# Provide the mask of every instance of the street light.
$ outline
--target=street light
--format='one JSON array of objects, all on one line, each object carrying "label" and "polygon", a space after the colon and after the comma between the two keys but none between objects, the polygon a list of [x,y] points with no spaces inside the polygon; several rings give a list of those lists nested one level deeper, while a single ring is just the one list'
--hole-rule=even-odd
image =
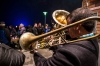
[{"label": "street light", "polygon": [[45,17],[44,25],[46,25],[46,16],[48,12],[43,12],[43,13]]}]

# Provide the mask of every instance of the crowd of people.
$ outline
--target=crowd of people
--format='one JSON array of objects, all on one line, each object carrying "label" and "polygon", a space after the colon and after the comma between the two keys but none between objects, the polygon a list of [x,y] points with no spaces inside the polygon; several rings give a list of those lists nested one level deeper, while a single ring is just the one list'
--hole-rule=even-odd
[{"label": "crowd of people", "polygon": [[[23,33],[25,33],[25,32],[30,32],[37,36],[37,35],[40,35],[46,33],[52,30],[53,28],[50,28],[50,26],[47,24],[45,26],[40,23],[34,23],[34,25],[32,26],[31,25],[28,25],[28,26],[24,26],[24,24],[21,23],[20,25],[15,27],[11,25],[9,26],[8,27],[6,26],[5,22],[2,21],[2,22],[0,22],[0,24],[4,24],[4,25],[0,26],[2,31],[3,29],[4,33],[3,32],[1,32],[2,33],[1,36],[0,36],[1,38],[0,38],[0,41],[1,43],[4,43],[13,48],[15,48],[16,43],[18,45],[18,40],[17,39],[20,38],[20,37]],[[4,35],[6,35],[5,37]],[[5,39],[7,39],[5,40]],[[3,34],[4,34],[4,35]],[[15,41],[16,40],[16,41]],[[17,41],[17,42],[16,42]],[[19,46],[18,47],[19,47]]]},{"label": "crowd of people", "polygon": [[[80,41],[68,44],[65,43],[61,45],[55,46],[54,45],[55,49],[51,49],[54,51],[54,55],[53,53],[52,57],[48,58],[43,57],[38,51],[33,49],[34,50],[30,52],[33,54],[34,61],[36,66],[98,66],[98,62],[99,50],[98,42],[97,38],[91,38],[93,39],[83,40],[85,41]],[[14,48],[12,48],[6,45],[9,45],[9,41],[10,39],[6,37],[9,37],[17,35],[15,34],[17,33],[13,34],[15,32],[13,31],[12,33],[12,29],[9,30],[11,30],[10,32],[5,28],[3,27],[5,26],[4,22],[1,22],[0,25],[0,52],[1,50],[0,55],[0,66],[22,66],[24,63],[25,59],[25,55],[23,53],[13,49]],[[83,35],[91,33],[93,31],[95,24],[95,20],[88,20],[87,22],[68,28],[69,35],[71,39],[78,39],[78,37]],[[73,23],[79,20],[93,16],[94,12],[93,12],[87,8],[77,8],[77,9],[73,11],[70,15],[68,15],[66,19],[68,23],[69,24]],[[28,26],[28,28],[27,30],[23,24],[20,24],[19,29],[20,27],[19,31],[20,29],[18,36],[20,37],[24,32],[28,31],[34,33],[35,35],[39,35],[43,33],[45,33],[49,31],[50,31],[50,29],[46,30],[47,27],[48,29],[48,25],[46,25],[44,29],[42,28],[41,23],[39,23],[39,27],[36,22],[34,25],[34,27]],[[5,39],[4,36],[6,36],[2,34],[7,34]],[[10,26],[11,29],[12,27]]]}]

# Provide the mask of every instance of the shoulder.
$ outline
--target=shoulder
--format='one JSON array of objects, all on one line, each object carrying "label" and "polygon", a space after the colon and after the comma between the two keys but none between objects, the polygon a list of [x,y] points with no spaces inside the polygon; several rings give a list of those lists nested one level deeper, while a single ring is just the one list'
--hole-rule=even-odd
[{"label": "shoulder", "polygon": [[[64,44],[62,47],[58,47],[58,50],[56,51],[63,52],[69,52],[73,54],[74,52],[74,54],[79,56],[79,55],[83,54],[84,56],[84,52],[86,54],[91,53],[95,50],[96,50],[95,45],[99,44],[98,43],[97,44],[95,40],[95,43],[93,43],[90,41],[79,41],[81,42],[76,42],[68,44]],[[95,52],[96,52],[97,51],[95,51]]]},{"label": "shoulder", "polygon": [[[83,64],[85,63],[81,61],[85,61],[86,63],[95,62],[97,61],[97,56],[98,52],[96,51],[97,47],[96,49],[95,47],[92,43],[91,41],[79,41],[81,42],[70,43],[72,44],[65,45],[61,48],[60,48],[56,51],[62,54],[71,58],[71,57],[74,58],[79,62],[81,62],[81,64]],[[90,57],[90,55],[91,55],[91,56]]]},{"label": "shoulder", "polygon": [[67,51],[71,52],[75,54],[76,53],[77,54],[82,52],[83,51],[87,52],[91,50],[95,50],[95,48],[91,41],[79,41],[81,42],[76,42],[68,44],[64,44],[64,46],[63,47],[58,49],[60,52],[60,50]]}]

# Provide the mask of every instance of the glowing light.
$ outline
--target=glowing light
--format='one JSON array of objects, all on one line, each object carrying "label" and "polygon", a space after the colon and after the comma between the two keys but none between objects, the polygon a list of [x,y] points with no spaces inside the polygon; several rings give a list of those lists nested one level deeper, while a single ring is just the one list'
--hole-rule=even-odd
[{"label": "glowing light", "polygon": [[43,12],[44,16],[45,15],[49,12]]}]

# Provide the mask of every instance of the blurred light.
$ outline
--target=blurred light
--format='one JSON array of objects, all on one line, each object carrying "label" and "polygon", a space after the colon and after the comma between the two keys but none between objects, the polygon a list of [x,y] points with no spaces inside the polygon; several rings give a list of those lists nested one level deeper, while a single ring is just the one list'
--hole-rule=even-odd
[{"label": "blurred light", "polygon": [[44,16],[45,15],[49,12],[43,12]]}]

